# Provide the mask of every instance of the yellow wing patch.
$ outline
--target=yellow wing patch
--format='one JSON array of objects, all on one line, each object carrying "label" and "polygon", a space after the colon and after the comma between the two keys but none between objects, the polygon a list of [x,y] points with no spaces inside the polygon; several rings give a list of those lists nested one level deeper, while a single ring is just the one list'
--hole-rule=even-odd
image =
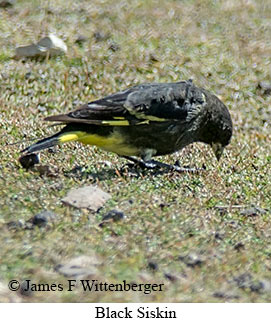
[{"label": "yellow wing patch", "polygon": [[130,124],[128,120],[110,120],[106,121],[102,121],[103,126],[104,125],[115,126],[129,126]]},{"label": "yellow wing patch", "polygon": [[65,133],[62,135],[60,135],[59,140],[62,144],[63,143],[71,141],[75,141],[77,140],[81,137],[85,135],[85,132],[78,131],[76,132]]},{"label": "yellow wing patch", "polygon": [[[111,120],[107,121],[102,121],[103,126],[104,125],[113,126],[127,126],[131,125],[129,121],[127,120],[117,120],[119,121],[115,120]],[[149,123],[150,120],[144,120],[143,121],[133,124],[134,125],[150,124]],[[160,118],[159,120],[161,120]]]},{"label": "yellow wing patch", "polygon": [[94,145],[99,147],[104,150],[116,153],[120,155],[132,156],[136,156],[140,154],[139,149],[126,143],[125,142],[125,138],[119,132],[115,131],[108,137],[104,136],[100,136],[95,134],[90,134],[86,132],[79,131],[72,132],[64,134],[59,137],[59,142],[64,143],[70,141],[77,141],[83,144],[88,145]]}]

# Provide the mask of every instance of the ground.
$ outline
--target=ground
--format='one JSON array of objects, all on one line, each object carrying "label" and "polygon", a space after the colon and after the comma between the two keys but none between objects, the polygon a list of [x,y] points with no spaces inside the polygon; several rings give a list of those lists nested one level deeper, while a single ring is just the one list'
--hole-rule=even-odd
[{"label": "ground", "polygon": [[[270,61],[271,2],[264,0],[245,0],[123,1],[115,0],[59,1],[18,1],[12,8],[0,9],[0,87],[0,136],[1,140],[0,163],[0,260],[0,280],[4,289],[11,279],[30,279],[36,283],[67,283],[67,278],[57,271],[58,265],[72,258],[83,255],[99,261],[92,278],[105,282],[165,283],[164,291],[145,294],[139,292],[113,293],[83,293],[79,287],[74,292],[60,291],[55,292],[9,293],[0,302],[15,299],[25,302],[120,302],[271,302],[271,235],[270,214],[271,210],[270,91],[258,88],[259,81],[271,82]],[[220,162],[217,162],[210,148],[202,144],[194,144],[175,154],[158,159],[172,164],[178,159],[183,166],[206,167],[206,171],[196,174],[159,173],[127,167],[127,161],[113,154],[71,143],[50,152],[41,152],[41,165],[50,167],[49,174],[36,169],[24,170],[19,163],[20,151],[34,140],[51,134],[56,130],[43,121],[46,116],[71,110],[78,105],[142,82],[171,82],[193,78],[195,84],[213,92],[228,106],[234,123],[234,132],[232,140]],[[63,39],[69,48],[66,56],[41,60],[15,60],[14,55],[15,47],[37,41],[51,32]],[[63,204],[61,200],[69,190],[92,184],[96,185],[113,196],[98,212],[74,209]],[[54,212],[56,220],[44,227],[26,225],[33,216],[45,210]],[[112,209],[119,209],[125,214],[125,218],[100,225],[104,216]]]}]

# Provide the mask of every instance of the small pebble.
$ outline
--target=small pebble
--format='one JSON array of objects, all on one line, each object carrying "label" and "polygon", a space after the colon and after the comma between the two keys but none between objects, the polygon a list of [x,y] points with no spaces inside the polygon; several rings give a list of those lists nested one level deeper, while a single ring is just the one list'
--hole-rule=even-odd
[{"label": "small pebble", "polygon": [[19,221],[11,221],[6,224],[9,231],[10,230],[15,230],[22,229],[24,226],[24,224],[22,220],[17,220]]},{"label": "small pebble", "polygon": [[110,38],[110,35],[99,31],[95,31],[97,32],[94,32],[93,36],[96,42],[103,41],[108,40],[106,39]]},{"label": "small pebble", "polygon": [[20,163],[23,168],[28,169],[32,167],[40,162],[39,157],[39,155],[32,153],[33,154],[28,154],[20,157],[19,160]]},{"label": "small pebble", "polygon": [[4,1],[0,1],[0,8],[8,8],[12,7],[15,3],[15,0],[2,0]]},{"label": "small pebble", "polygon": [[177,281],[178,278],[174,275],[169,273],[165,273],[164,275],[166,279],[170,280],[169,281],[173,282]]},{"label": "small pebble", "polygon": [[148,264],[148,268],[153,271],[157,271],[158,269],[158,264],[152,261],[151,260]]},{"label": "small pebble", "polygon": [[252,292],[261,293],[264,289],[264,283],[260,281],[256,282],[254,282],[250,285],[250,289]]},{"label": "small pebble", "polygon": [[240,214],[244,216],[251,217],[257,216],[263,214],[267,213],[266,212],[265,210],[258,207],[251,207],[253,208],[248,208],[241,211]]},{"label": "small pebble", "polygon": [[75,41],[75,43],[79,45],[80,46],[85,42],[87,41],[87,37],[83,35],[79,35]]},{"label": "small pebble", "polygon": [[153,62],[159,62],[159,58],[153,53],[150,53],[149,58],[150,61]]},{"label": "small pebble", "polygon": [[271,82],[263,81],[262,81],[258,83],[258,89],[261,89],[262,90],[264,95],[271,95]]},{"label": "small pebble", "polygon": [[104,227],[109,223],[112,221],[115,222],[119,221],[125,218],[126,217],[124,213],[122,211],[116,210],[111,210],[102,218],[102,222],[99,225],[100,228]]},{"label": "small pebble", "polygon": [[180,260],[184,262],[188,267],[192,267],[193,268],[199,266],[201,266],[204,262],[204,260],[199,256],[196,254],[192,253],[185,256],[180,256],[179,259]]},{"label": "small pebble", "polygon": [[216,240],[223,240],[225,235],[224,233],[220,232],[216,231],[218,232],[215,232],[214,237]]},{"label": "small pebble", "polygon": [[120,46],[119,45],[115,43],[111,43],[109,47],[110,50],[114,52],[118,51],[119,49],[120,51]]},{"label": "small pebble", "polygon": [[218,291],[214,293],[213,296],[213,297],[218,298],[222,298],[230,300],[231,299],[239,299],[240,297],[240,296],[229,292],[229,293],[221,291]]},{"label": "small pebble", "polygon": [[28,285],[26,281],[23,281],[20,286],[20,287],[19,291],[21,295],[28,297],[32,295],[33,293],[34,292],[30,289],[27,289]]},{"label": "small pebble", "polygon": [[125,218],[125,214],[121,211],[117,210],[112,210],[108,212],[102,219],[102,221],[114,220],[112,221],[116,222],[119,221]]},{"label": "small pebble", "polygon": [[244,273],[238,276],[234,277],[234,279],[233,279],[239,288],[243,289],[248,288],[251,286],[252,282],[252,275],[249,273]]},{"label": "small pebble", "polygon": [[235,250],[240,251],[243,249],[244,249],[245,245],[241,242],[238,242],[234,247]]},{"label": "small pebble", "polygon": [[53,222],[56,217],[56,215],[52,212],[48,211],[44,211],[35,215],[32,219],[32,224],[37,226],[40,227],[45,227],[48,223],[49,222]]}]

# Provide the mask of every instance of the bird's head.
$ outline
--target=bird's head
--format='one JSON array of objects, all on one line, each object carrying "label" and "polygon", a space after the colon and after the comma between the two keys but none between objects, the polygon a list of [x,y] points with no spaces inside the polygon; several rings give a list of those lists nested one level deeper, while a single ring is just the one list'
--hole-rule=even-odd
[{"label": "bird's head", "polygon": [[206,114],[203,121],[203,125],[202,129],[200,133],[200,140],[205,143],[211,145],[213,151],[218,161],[221,157],[224,149],[230,142],[232,135],[232,122],[230,114],[226,106],[217,97],[206,91],[205,94],[207,100],[206,110]]}]

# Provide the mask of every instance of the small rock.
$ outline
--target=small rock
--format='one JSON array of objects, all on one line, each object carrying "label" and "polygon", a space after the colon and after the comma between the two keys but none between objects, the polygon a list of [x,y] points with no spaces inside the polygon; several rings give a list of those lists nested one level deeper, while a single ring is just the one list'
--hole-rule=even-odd
[{"label": "small rock", "polygon": [[258,89],[261,89],[262,90],[264,95],[271,95],[271,82],[263,81],[262,81],[258,83]]},{"label": "small rock", "polygon": [[24,222],[21,220],[17,220],[19,221],[11,221],[6,224],[9,231],[10,230],[15,230],[22,229],[24,226]]},{"label": "small rock", "polygon": [[35,225],[39,227],[43,227],[47,226],[49,222],[54,222],[57,216],[53,212],[49,211],[44,211],[35,215],[30,221],[31,221],[33,225]]},{"label": "small rock", "polygon": [[122,211],[118,210],[114,210],[116,209],[109,211],[103,218],[102,220],[105,221],[111,220],[111,219],[115,222],[116,222],[125,218],[125,215]]},{"label": "small rock", "polygon": [[40,160],[39,159],[39,155],[32,153],[33,154],[28,154],[20,157],[19,160],[20,163],[23,168],[28,169],[32,167],[36,164],[38,164]]},{"label": "small rock", "polygon": [[157,271],[158,269],[158,264],[152,261],[148,262],[148,263],[147,267],[151,270],[153,271]]},{"label": "small rock", "polygon": [[33,227],[32,223],[26,222],[22,220],[17,220],[19,221],[11,221],[6,224],[8,229],[8,230],[12,230],[16,231],[21,230],[32,230],[33,228]]},{"label": "small rock", "polygon": [[264,286],[263,282],[259,281],[251,283],[250,288],[251,291],[254,292],[259,293],[263,292],[264,288]]},{"label": "small rock", "polygon": [[115,222],[119,221],[125,218],[125,214],[121,211],[117,210],[111,210],[102,218],[102,222],[99,225],[99,227],[103,227],[108,223],[112,221]]},{"label": "small rock", "polygon": [[59,38],[53,34],[51,34],[48,36],[43,38],[36,44],[32,44],[27,46],[23,46],[16,48],[16,50],[15,57],[19,59],[19,58],[26,57],[46,57],[47,55],[51,56],[55,56],[59,55],[64,54],[67,52],[67,47],[65,43]]},{"label": "small rock", "polygon": [[267,213],[265,212],[267,211],[258,207],[251,207],[253,208],[248,208],[243,210],[239,213],[244,216],[251,217],[257,216],[263,214]]},{"label": "small rock", "polygon": [[15,0],[2,0],[4,1],[0,1],[0,8],[8,8],[12,7],[15,3]]},{"label": "small rock", "polygon": [[83,43],[87,41],[87,37],[83,35],[80,35],[76,38],[75,43],[81,46]]},{"label": "small rock", "polygon": [[152,62],[159,62],[159,60],[157,56],[153,53],[152,52],[149,56],[149,60]]},{"label": "small rock", "polygon": [[178,277],[170,273],[164,273],[164,277],[170,281],[172,282],[176,282],[178,279]]},{"label": "small rock", "polygon": [[108,34],[106,34],[100,31],[95,31],[97,32],[94,32],[93,36],[96,42],[103,41],[104,41],[110,38],[110,34],[106,33]]},{"label": "small rock", "polygon": [[249,273],[244,273],[238,276],[233,279],[236,283],[238,287],[242,289],[249,288],[252,282],[252,275]]},{"label": "small rock", "polygon": [[266,292],[270,293],[271,291],[271,281],[269,280],[264,279],[264,280],[259,281],[261,282],[263,287],[263,291]]},{"label": "small rock", "polygon": [[32,75],[31,71],[30,71],[26,73],[25,74],[24,76],[26,80],[30,79],[30,78]]},{"label": "small rock", "polygon": [[204,262],[204,260],[198,255],[194,253],[192,253],[185,256],[179,256],[179,260],[183,261],[188,267],[193,267],[201,266]]},{"label": "small rock", "polygon": [[120,46],[116,43],[114,42],[109,45],[109,49],[114,52],[118,51],[119,49],[120,51]]},{"label": "small rock", "polygon": [[238,251],[241,251],[239,250],[244,249],[245,246],[244,243],[240,242],[239,241],[236,245],[235,243],[234,249]]},{"label": "small rock", "polygon": [[59,265],[55,268],[57,272],[65,276],[66,277],[73,277],[79,279],[95,276],[98,272],[97,266],[101,265],[103,263],[102,262],[98,256],[94,253],[93,254],[89,256],[85,255],[82,255],[68,260],[62,264]]},{"label": "small rock", "polygon": [[33,292],[31,289],[27,289],[27,282],[25,281],[23,281],[20,286],[20,287],[19,291],[22,296],[26,296],[27,297],[32,296]]},{"label": "small rock", "polygon": [[214,237],[216,240],[223,240],[225,236],[226,235],[222,232],[217,232],[219,231],[215,232]]},{"label": "small rock", "polygon": [[73,189],[68,192],[67,196],[62,199],[62,202],[68,205],[78,208],[86,208],[95,212],[104,205],[107,200],[111,198],[111,195],[103,191],[99,188],[95,186],[89,185],[91,186],[82,187],[77,189]]},{"label": "small rock", "polygon": [[270,293],[271,289],[271,281],[263,279],[264,280],[255,280],[250,273],[244,273],[234,278],[235,283],[237,283],[237,286],[242,289],[246,289],[256,293]]},{"label": "small rock", "polygon": [[239,295],[229,292],[218,291],[214,293],[213,296],[213,297],[227,299],[227,300],[234,299],[239,299],[240,297]]}]

